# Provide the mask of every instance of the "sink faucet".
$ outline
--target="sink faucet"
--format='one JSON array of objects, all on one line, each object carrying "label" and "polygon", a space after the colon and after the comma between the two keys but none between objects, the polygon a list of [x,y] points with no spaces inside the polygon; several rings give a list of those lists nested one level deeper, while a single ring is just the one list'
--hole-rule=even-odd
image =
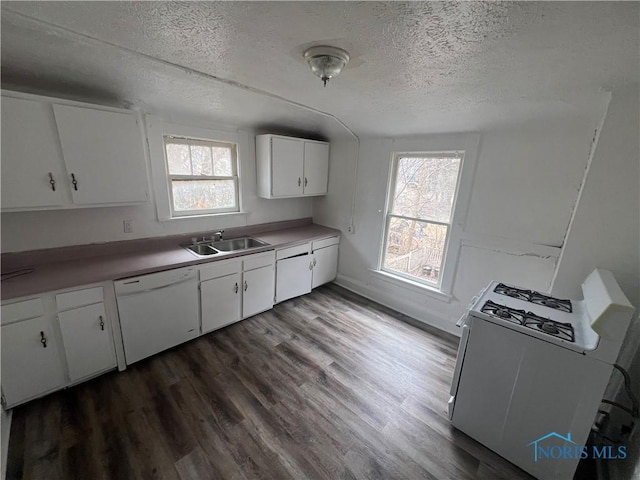
[{"label": "sink faucet", "polygon": [[219,241],[223,239],[223,236],[224,230],[219,230],[221,231],[214,232],[212,236],[212,240],[215,241]]}]

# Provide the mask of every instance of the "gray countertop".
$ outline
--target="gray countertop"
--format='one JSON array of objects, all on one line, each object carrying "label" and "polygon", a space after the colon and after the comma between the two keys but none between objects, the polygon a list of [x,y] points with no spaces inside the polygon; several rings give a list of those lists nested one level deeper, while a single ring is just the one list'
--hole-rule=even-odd
[{"label": "gray countertop", "polygon": [[[22,253],[19,261],[6,262],[3,254],[3,274],[22,269],[34,269],[31,272],[3,280],[1,286],[1,299],[6,300],[73,287],[114,280],[181,267],[213,262],[234,257],[271,250],[341,234],[339,230],[314,224],[261,232],[252,232],[251,236],[265,242],[270,245],[243,251],[220,254],[200,259],[180,245],[184,243],[184,236],[153,240],[149,240],[146,244],[139,240],[127,242],[115,242],[111,251],[101,244],[99,254],[92,256],[90,248],[85,247],[82,258],[68,258],[69,247],[49,250],[45,262],[41,254],[29,257],[28,253]],[[35,263],[29,259],[36,259]]]}]

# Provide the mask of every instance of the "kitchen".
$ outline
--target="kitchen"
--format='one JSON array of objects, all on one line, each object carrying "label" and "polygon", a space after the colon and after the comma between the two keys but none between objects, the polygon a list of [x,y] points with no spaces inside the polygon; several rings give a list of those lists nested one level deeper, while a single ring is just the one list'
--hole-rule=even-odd
[{"label": "kitchen", "polygon": [[[258,226],[268,224],[305,229],[304,218],[340,237],[336,284],[423,324],[459,337],[458,321],[475,295],[494,280],[572,299],[582,299],[581,283],[596,267],[611,271],[632,305],[639,303],[638,126],[638,4],[469,4],[391,3],[352,4],[294,3],[272,5],[236,3],[191,5],[180,3],[106,5],[19,3],[2,4],[2,44],[3,90],[45,96],[49,103],[72,105],[77,102],[132,112],[142,124],[140,140],[149,197],[133,205],[13,211],[2,210],[3,274],[15,256],[36,258],[39,249],[60,248],[68,255],[78,255],[83,244],[107,250],[116,242],[155,242],[179,236],[181,244],[191,244],[193,235],[210,236],[224,229],[223,239],[250,235],[286,249],[285,240],[264,238]],[[389,275],[380,263],[389,214],[390,159],[397,153],[462,151],[464,156],[445,264],[435,287]],[[171,218],[165,179],[158,175],[159,142],[168,125],[176,136],[212,139],[237,145],[239,213],[223,213],[216,217]],[[261,194],[256,135],[273,134],[329,144],[327,195],[270,199]],[[324,85],[310,70],[302,54],[311,46],[324,44],[344,48],[351,57],[341,73]],[[633,389],[638,392],[637,320],[627,334],[618,363],[630,371]],[[616,478],[632,478],[638,455],[625,461],[607,462]],[[22,297],[122,278],[118,274],[24,293]],[[628,404],[620,377],[614,377],[607,397]],[[26,275],[2,282],[3,304],[14,280],[36,288]],[[70,180],[59,184],[70,203],[77,192]],[[183,248],[184,265],[202,260]],[[114,298],[106,302],[108,318],[117,317]],[[311,244],[303,253],[306,267],[314,253]],[[135,267],[127,278],[153,272]],[[326,235],[305,237],[309,243],[330,238]],[[449,360],[449,380],[453,374],[454,352]],[[240,264],[232,275],[249,272]],[[126,146],[120,138],[111,148]]]}]

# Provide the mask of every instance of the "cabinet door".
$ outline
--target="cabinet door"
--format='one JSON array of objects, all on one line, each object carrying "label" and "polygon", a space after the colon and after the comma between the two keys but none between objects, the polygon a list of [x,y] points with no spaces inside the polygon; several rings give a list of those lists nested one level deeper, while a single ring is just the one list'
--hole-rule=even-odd
[{"label": "cabinet door", "polygon": [[318,195],[327,193],[328,185],[329,144],[324,144],[309,142],[304,142],[304,195]]},{"label": "cabinet door", "polygon": [[274,291],[274,282],[275,278],[273,265],[260,268],[243,273],[243,284],[242,317],[246,318],[269,309],[273,307]]},{"label": "cabinet door", "polygon": [[315,288],[321,285],[332,281],[336,278],[338,261],[338,245],[333,245],[331,246],[316,250],[313,254],[314,260],[313,259],[312,282],[312,288]]},{"label": "cabinet door", "polygon": [[22,401],[61,387],[65,382],[63,367],[60,357],[57,343],[54,337],[51,323],[44,316],[1,327],[2,390],[9,407]]},{"label": "cabinet door", "polygon": [[202,311],[202,333],[206,333],[237,321],[241,320],[241,273],[237,273],[205,281],[200,284],[201,303]]},{"label": "cabinet door", "polygon": [[[70,179],[71,191],[74,204],[97,204],[141,202],[147,200],[147,177],[141,136],[135,115],[62,105],[53,106],[64,158]],[[73,177],[77,183],[73,186]]]},{"label": "cabinet door", "polygon": [[277,261],[276,266],[276,302],[278,303],[288,299],[303,295],[311,291],[312,269],[312,263],[313,257],[308,254]]},{"label": "cabinet door", "polygon": [[303,195],[303,169],[304,141],[295,139],[276,138],[272,138],[271,151],[272,159],[272,194],[274,197],[299,196]]},{"label": "cabinet door", "polygon": [[71,382],[116,366],[114,346],[111,336],[111,328],[106,317],[103,303],[96,304],[59,313],[58,315]]},{"label": "cabinet door", "polygon": [[[1,113],[2,117],[1,169],[2,177],[2,209],[56,206],[63,205],[67,200],[66,193],[68,189],[57,131],[52,109],[50,104],[7,97],[2,97]],[[51,184],[51,178],[55,183]]]}]

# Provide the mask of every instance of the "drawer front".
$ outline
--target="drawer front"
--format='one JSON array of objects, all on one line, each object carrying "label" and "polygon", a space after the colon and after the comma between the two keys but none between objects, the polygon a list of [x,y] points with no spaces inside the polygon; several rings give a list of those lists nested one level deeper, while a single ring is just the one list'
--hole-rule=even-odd
[{"label": "drawer front", "polygon": [[253,270],[262,267],[269,265],[273,265],[275,262],[275,255],[274,251],[268,251],[270,252],[261,253],[247,256],[243,258],[243,271]]},{"label": "drawer front", "polygon": [[279,260],[292,257],[310,252],[310,243],[305,244],[299,245],[278,250],[276,253],[276,259]]},{"label": "drawer front", "polygon": [[312,251],[322,248],[323,248],[340,243],[339,242],[340,238],[339,236],[334,236],[336,237],[331,237],[326,239],[318,240],[312,242]]},{"label": "drawer front", "polygon": [[82,306],[98,303],[103,301],[103,287],[97,287],[95,288],[85,289],[56,295],[57,310],[66,310]]},{"label": "drawer front", "polygon": [[237,258],[232,259],[220,261],[215,261],[209,264],[203,265],[199,267],[200,277],[200,282],[229,275],[241,272],[241,259]]},{"label": "drawer front", "polygon": [[35,299],[4,305],[1,308],[1,314],[2,324],[6,324],[15,321],[39,317],[44,314],[44,308],[40,298],[35,298]]}]

